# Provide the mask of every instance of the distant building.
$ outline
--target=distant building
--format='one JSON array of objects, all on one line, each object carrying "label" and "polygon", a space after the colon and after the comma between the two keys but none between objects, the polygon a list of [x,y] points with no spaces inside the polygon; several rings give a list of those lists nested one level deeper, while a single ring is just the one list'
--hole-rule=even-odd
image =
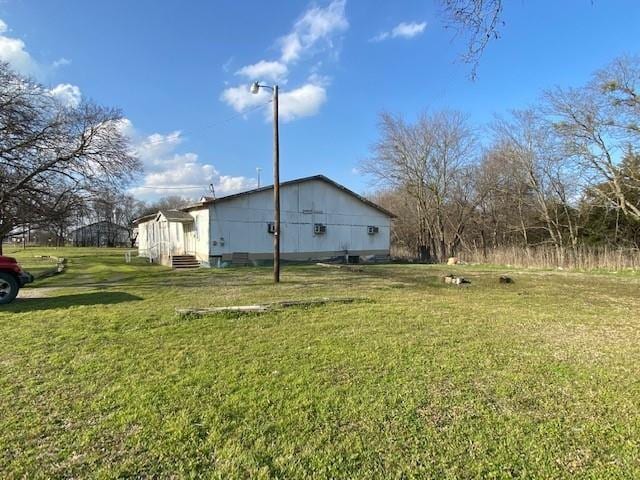
[{"label": "distant building", "polygon": [[[272,259],[274,226],[273,185],[215,199],[204,198],[197,204],[178,210],[162,211],[137,219],[139,255],[170,265],[173,257],[188,255],[202,265],[214,265],[237,258],[244,258],[250,261],[267,261]],[[303,261],[349,257],[353,260],[365,256],[389,256],[392,213],[322,175],[318,175],[281,183],[281,256],[282,260]]]},{"label": "distant building", "polygon": [[131,246],[129,230],[121,225],[108,221],[101,221],[80,227],[70,233],[70,237],[71,241],[74,246],[89,247],[126,247]]}]

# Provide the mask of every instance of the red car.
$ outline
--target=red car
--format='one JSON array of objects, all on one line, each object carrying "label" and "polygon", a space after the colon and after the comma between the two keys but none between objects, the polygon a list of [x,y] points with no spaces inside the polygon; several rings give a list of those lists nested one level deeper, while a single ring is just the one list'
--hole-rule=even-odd
[{"label": "red car", "polygon": [[25,284],[33,282],[33,276],[22,269],[13,257],[0,256],[0,304],[7,304],[13,301],[17,295],[20,288],[24,286]]}]

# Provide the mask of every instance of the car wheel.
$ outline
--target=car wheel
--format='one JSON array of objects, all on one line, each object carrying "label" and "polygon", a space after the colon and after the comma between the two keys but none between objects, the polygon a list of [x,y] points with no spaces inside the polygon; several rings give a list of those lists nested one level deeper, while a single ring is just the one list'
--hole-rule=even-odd
[{"label": "car wheel", "polygon": [[13,301],[17,295],[19,289],[19,285],[15,277],[10,274],[4,272],[0,272],[0,304],[7,304]]}]

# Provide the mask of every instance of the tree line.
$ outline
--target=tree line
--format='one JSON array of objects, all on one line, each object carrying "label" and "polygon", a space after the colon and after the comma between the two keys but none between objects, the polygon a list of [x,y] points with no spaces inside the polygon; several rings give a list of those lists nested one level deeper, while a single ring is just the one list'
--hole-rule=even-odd
[{"label": "tree line", "polygon": [[0,62],[0,254],[2,250],[2,239],[11,235],[24,235],[25,230],[46,230],[61,238],[67,228],[90,210],[99,211],[99,205],[106,199],[121,196],[125,187],[141,169],[140,162],[133,152],[122,128],[122,115],[117,109],[107,108],[85,100],[78,105],[69,105],[60,101],[44,86],[13,71],[7,63]]},{"label": "tree line", "polygon": [[627,56],[616,59],[604,68],[594,73],[585,85],[569,88],[554,88],[544,92],[534,106],[499,117],[482,130],[473,127],[463,113],[454,111],[426,112],[411,122],[390,113],[381,113],[379,139],[372,149],[372,155],[362,164],[362,171],[374,177],[378,189],[375,194],[377,201],[397,214],[392,236],[395,251],[424,261],[437,262],[464,252],[480,252],[485,258],[492,250],[517,247],[527,253],[543,247],[551,249],[558,264],[567,262],[586,246],[639,249],[640,243],[640,56]]},{"label": "tree line", "polygon": [[[78,105],[70,105],[62,102],[45,86],[12,70],[7,63],[0,62],[0,255],[3,239],[12,238],[24,244],[29,242],[55,246],[64,245],[69,239],[69,232],[76,228],[98,222],[107,222],[127,229],[131,246],[135,244],[134,218],[162,209],[185,205],[185,200],[179,197],[167,197],[149,205],[136,199],[125,190],[141,171],[142,167],[123,129],[123,117],[119,110],[98,105],[86,99]],[[107,229],[107,238],[107,245],[114,243],[118,229]]]}]

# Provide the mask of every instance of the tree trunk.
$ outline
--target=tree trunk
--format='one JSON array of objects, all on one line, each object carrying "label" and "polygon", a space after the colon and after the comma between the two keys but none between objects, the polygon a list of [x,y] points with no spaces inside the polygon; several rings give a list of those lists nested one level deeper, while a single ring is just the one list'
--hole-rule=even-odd
[{"label": "tree trunk", "polygon": [[487,245],[486,236],[484,228],[481,228],[480,233],[482,243],[483,261],[486,262],[487,258]]}]

